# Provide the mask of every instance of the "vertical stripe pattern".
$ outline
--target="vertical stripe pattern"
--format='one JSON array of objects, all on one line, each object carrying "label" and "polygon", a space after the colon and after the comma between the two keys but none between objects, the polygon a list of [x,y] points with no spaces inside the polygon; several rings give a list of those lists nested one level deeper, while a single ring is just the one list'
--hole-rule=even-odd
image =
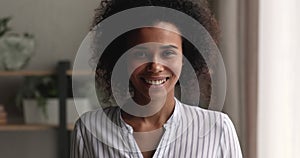
[{"label": "vertical stripe pattern", "polygon": [[[164,126],[164,133],[157,148],[153,156],[155,158],[238,158],[242,158],[242,155],[239,143],[234,126],[227,115],[219,112],[211,111],[197,107],[186,105],[175,99],[176,103],[174,112]],[[141,158],[143,157],[133,136],[133,129],[122,120],[119,107],[110,107],[103,110],[92,111],[85,114],[77,121],[72,135],[71,150],[71,158],[108,158],[112,157],[117,158]]]}]

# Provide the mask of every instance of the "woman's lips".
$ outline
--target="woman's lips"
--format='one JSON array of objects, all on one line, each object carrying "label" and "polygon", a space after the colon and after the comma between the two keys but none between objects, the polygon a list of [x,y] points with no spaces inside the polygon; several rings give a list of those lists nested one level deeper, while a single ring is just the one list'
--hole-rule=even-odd
[{"label": "woman's lips", "polygon": [[162,84],[166,82],[166,77],[165,79],[159,80],[149,80],[145,79],[146,83],[154,85],[158,85]]},{"label": "woman's lips", "polygon": [[161,78],[142,78],[143,81],[150,85],[159,86],[157,85],[162,85],[170,78],[168,77],[163,77],[165,78],[159,77]]}]

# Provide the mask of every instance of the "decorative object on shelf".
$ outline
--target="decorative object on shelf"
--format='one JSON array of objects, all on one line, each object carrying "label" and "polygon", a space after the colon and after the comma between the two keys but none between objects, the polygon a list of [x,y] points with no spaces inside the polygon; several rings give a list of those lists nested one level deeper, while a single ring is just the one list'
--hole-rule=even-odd
[{"label": "decorative object on shelf", "polygon": [[11,18],[7,17],[5,18],[0,19],[0,70],[18,70],[24,68],[28,63],[31,57],[33,56],[35,47],[35,43],[34,36],[27,33],[24,33],[23,35],[15,33],[7,33],[11,30],[7,25]]},{"label": "decorative object on shelf", "polygon": [[[36,124],[59,125],[59,106],[57,80],[57,76],[53,75],[49,76],[25,76],[23,85],[17,94],[16,98],[16,102],[17,106],[23,105],[24,120],[26,124]],[[78,118],[77,108],[83,108],[79,111],[85,110],[87,111],[95,109],[90,104],[88,99],[83,97],[83,98],[69,98],[66,103],[67,109],[66,113],[67,123],[73,124]],[[76,103],[81,105],[76,107],[73,99],[76,99]]]},{"label": "decorative object on shelf", "polygon": [[[59,123],[59,100],[56,98],[50,98],[46,100],[46,104],[45,108],[46,108],[47,117],[45,116],[43,111],[42,110],[37,104],[36,100],[31,99],[27,99],[23,100],[24,114],[24,120],[26,124],[41,124],[54,125],[58,125]],[[69,124],[74,124],[75,122],[79,117],[79,116],[77,112],[78,105],[76,108],[75,103],[73,98],[68,98],[66,104],[66,110],[67,108],[66,115],[66,123]],[[90,104],[89,105],[89,100],[85,98],[74,98],[76,99],[76,103],[80,104],[80,108],[82,108],[92,110],[92,108]]]},{"label": "decorative object on shelf", "polygon": [[7,124],[7,114],[3,105],[0,104],[0,125],[3,125]]},{"label": "decorative object on shelf", "polygon": [[57,80],[56,76],[53,75],[49,76],[27,76],[24,78],[24,82],[22,87],[21,87],[17,93],[16,98],[16,105],[20,108],[24,99],[31,99],[35,100],[36,104],[41,110],[46,118],[48,117],[47,113],[46,102],[47,98],[57,98],[58,94],[57,87]]}]

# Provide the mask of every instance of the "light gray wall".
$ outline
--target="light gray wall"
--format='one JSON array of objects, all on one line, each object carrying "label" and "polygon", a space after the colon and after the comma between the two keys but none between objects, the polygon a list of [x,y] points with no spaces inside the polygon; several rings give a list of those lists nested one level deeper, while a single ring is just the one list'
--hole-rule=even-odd
[{"label": "light gray wall", "polygon": [[37,44],[35,55],[26,69],[49,69],[53,68],[58,60],[66,59],[73,60],[76,54],[76,52],[82,40],[87,33],[93,17],[94,9],[98,6],[99,0],[27,0],[0,0],[0,13],[1,17],[8,16],[12,16],[13,18],[10,24],[14,32],[28,32],[35,35]]},{"label": "light gray wall", "polygon": [[[57,61],[65,59],[73,61],[77,50],[81,42],[87,33],[93,17],[94,10],[98,5],[101,0],[16,0],[0,0],[0,17],[10,16],[14,17],[9,24],[13,30],[13,32],[17,32],[21,33],[26,32],[34,34],[37,45],[34,57],[32,59],[26,69],[35,70],[50,70],[55,68]],[[44,131],[6,132],[0,131],[0,157],[3,158],[55,158],[57,154],[57,141],[56,132],[53,130],[48,130]],[[16,89],[23,84],[21,84],[22,77],[0,77],[0,103],[8,104],[10,99],[14,96]],[[10,114],[11,117],[17,114]],[[14,119],[10,119],[10,121],[14,121]]]}]

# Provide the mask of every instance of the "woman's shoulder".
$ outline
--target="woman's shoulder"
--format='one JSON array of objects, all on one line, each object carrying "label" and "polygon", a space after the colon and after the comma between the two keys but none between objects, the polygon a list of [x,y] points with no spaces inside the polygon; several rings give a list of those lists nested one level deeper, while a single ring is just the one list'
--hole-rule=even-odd
[{"label": "woman's shoulder", "polygon": [[75,124],[79,124],[78,125],[89,122],[88,123],[96,121],[97,122],[104,122],[99,120],[112,120],[118,113],[120,108],[117,106],[111,106],[109,107],[104,108],[100,108],[90,111],[88,111],[82,114],[78,119]]},{"label": "woman's shoulder", "polygon": [[220,119],[228,119],[228,118],[227,114],[223,113],[219,111],[209,110],[211,109],[205,109],[199,106],[195,106],[186,104],[185,103],[181,103],[181,110],[186,111],[183,113],[190,113],[198,115],[201,115],[203,117],[220,117]]},{"label": "woman's shoulder", "polygon": [[112,113],[115,113],[119,108],[119,106],[108,106],[110,107],[101,108],[101,107],[94,110],[88,111],[84,113],[79,117],[84,118],[85,118],[94,116],[103,114],[108,115]]},{"label": "woman's shoulder", "polygon": [[210,126],[221,132],[229,128],[233,129],[234,132],[235,130],[233,124],[228,115],[219,111],[215,111],[207,109],[202,108],[198,106],[193,106],[182,103],[181,104],[181,114],[183,117],[184,118],[189,118],[189,121],[192,117],[192,120],[197,122],[199,125],[206,126]]}]

